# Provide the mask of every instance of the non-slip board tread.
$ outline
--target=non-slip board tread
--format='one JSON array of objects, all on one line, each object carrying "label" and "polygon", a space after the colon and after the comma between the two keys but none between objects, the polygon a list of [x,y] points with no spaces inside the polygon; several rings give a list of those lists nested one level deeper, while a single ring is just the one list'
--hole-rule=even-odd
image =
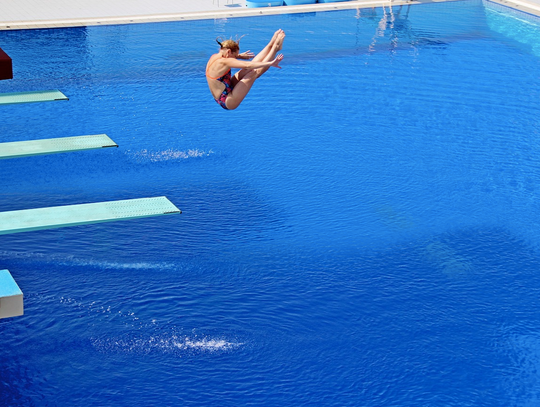
[{"label": "non-slip board tread", "polygon": [[60,153],[102,148],[109,147],[119,147],[116,143],[105,134],[99,134],[97,135],[91,135],[70,137],[36,140],[13,142],[0,143],[0,159],[16,158],[37,155]]},{"label": "non-slip board tread", "polygon": [[144,198],[96,203],[73,205],[4,212],[0,212],[0,234],[6,234],[72,226],[119,220],[133,219],[152,216],[180,213],[182,212],[165,197],[155,197],[151,198]]},{"label": "non-slip board tread", "polygon": [[6,93],[0,94],[0,105],[7,104],[27,103],[40,102],[63,100],[70,100],[63,93],[57,90],[47,90],[45,91],[17,92],[15,93]]}]

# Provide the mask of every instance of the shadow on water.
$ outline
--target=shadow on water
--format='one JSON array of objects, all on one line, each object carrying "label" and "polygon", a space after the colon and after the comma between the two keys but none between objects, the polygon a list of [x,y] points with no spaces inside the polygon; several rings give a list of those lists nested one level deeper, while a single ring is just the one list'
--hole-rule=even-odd
[{"label": "shadow on water", "polygon": [[[26,380],[24,377],[24,371],[26,370],[23,363],[14,363],[13,359],[8,357],[8,355],[4,355],[3,357],[0,357],[0,362],[3,367],[0,373],[0,405],[5,406],[13,406],[36,405],[32,403],[32,398],[28,396],[25,390],[29,386],[24,384]],[[0,331],[5,328],[5,324],[0,323]],[[18,372],[13,369],[21,369]]]}]

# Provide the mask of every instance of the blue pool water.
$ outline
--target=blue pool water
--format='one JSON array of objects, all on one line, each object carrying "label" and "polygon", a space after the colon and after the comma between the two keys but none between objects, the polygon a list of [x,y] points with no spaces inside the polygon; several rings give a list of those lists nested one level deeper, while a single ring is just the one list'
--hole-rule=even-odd
[{"label": "blue pool water", "polygon": [[[0,32],[0,46],[14,59],[14,80],[0,82],[0,92],[59,89],[71,98],[66,102],[3,106],[0,110],[0,142],[105,133],[121,146],[115,149],[0,161],[2,211],[59,205],[165,195],[184,211],[182,215],[0,236],[0,266],[10,270],[25,295],[25,317],[0,320],[0,406],[247,406],[537,406],[540,402],[540,315],[537,310],[540,288],[540,20],[490,3],[462,1],[403,7],[222,20],[51,30]],[[215,50],[214,37],[243,35],[242,49],[259,50],[278,27],[287,32],[283,70],[272,69],[259,80],[238,111],[225,112],[211,98],[204,76],[205,61]]]}]

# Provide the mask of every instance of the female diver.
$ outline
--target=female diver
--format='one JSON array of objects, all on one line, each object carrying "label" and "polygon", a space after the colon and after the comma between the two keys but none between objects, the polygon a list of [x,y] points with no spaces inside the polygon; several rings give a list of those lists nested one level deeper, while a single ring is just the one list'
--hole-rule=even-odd
[{"label": "female diver", "polygon": [[[255,56],[251,62],[239,60],[252,58],[253,54],[249,51],[239,54],[239,42],[231,40],[227,40],[222,42],[217,41],[221,48],[219,52],[211,56],[207,64],[206,71],[207,83],[214,98],[224,109],[231,110],[236,109],[240,104],[248,93],[255,81],[271,67],[275,67],[281,69],[279,65],[283,58],[281,54],[276,56],[277,52],[281,50],[285,36],[285,32],[281,29],[275,32],[271,40],[261,52]],[[231,76],[231,68],[241,68],[234,76]]]}]

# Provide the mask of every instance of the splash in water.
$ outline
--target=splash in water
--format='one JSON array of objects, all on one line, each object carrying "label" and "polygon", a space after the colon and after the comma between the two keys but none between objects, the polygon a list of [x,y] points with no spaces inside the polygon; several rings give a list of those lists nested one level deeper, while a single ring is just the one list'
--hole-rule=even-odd
[{"label": "splash in water", "polygon": [[128,154],[138,160],[144,161],[157,162],[173,160],[182,160],[192,158],[200,158],[209,156],[215,153],[211,150],[205,151],[197,149],[189,149],[186,151],[179,151],[171,149],[169,149],[162,151],[153,151],[143,150],[136,152],[128,152]]}]

